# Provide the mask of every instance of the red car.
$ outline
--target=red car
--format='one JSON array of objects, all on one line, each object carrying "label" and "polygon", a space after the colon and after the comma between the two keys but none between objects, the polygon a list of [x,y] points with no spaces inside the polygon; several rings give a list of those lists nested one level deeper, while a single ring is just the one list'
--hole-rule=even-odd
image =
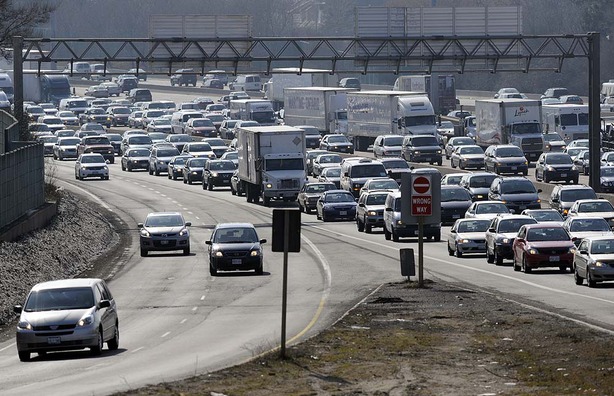
[{"label": "red car", "polygon": [[551,267],[559,267],[560,271],[564,271],[568,268],[573,270],[573,259],[575,250],[575,246],[568,232],[560,225],[550,223],[540,223],[536,224],[528,224],[521,226],[513,243],[513,264],[515,272],[522,270],[526,273],[530,273],[532,269],[536,268]]}]

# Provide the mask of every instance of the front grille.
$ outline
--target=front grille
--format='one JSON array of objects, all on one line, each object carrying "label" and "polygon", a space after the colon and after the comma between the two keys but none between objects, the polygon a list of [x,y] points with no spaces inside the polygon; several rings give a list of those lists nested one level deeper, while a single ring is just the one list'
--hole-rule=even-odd
[{"label": "front grille", "polygon": [[73,332],[72,330],[67,330],[69,331],[58,331],[39,333],[35,333],[35,335],[41,337],[60,336],[70,335],[74,333]]},{"label": "front grille", "polygon": [[481,239],[483,240],[474,240],[473,242],[477,244],[485,244],[485,239]]},{"label": "front grille", "polygon": [[299,187],[299,181],[296,179],[283,179],[279,181],[279,188],[284,189],[300,188]]},{"label": "front grille", "polygon": [[524,138],[522,141],[521,148],[525,151],[538,151],[543,149],[543,143],[541,139],[539,138]]},{"label": "front grille", "polygon": [[569,248],[567,247],[563,247],[565,248],[545,248],[537,249],[540,254],[549,255],[560,255],[565,254],[569,252]]},{"label": "front grille", "polygon": [[154,237],[164,237],[162,238],[170,237],[174,237],[178,234],[174,233],[165,233],[163,234],[150,234]]},{"label": "front grille", "polygon": [[90,167],[86,169],[90,170],[101,170],[104,168],[102,167]]},{"label": "front grille", "polygon": [[247,256],[248,252],[246,251],[233,251],[229,252],[223,252],[223,254],[227,257],[242,257]]},{"label": "front grille", "polygon": [[[74,324],[65,324],[65,325],[49,326],[33,326],[33,330],[36,331],[53,331],[60,330],[73,329],[77,326]],[[55,329],[50,328],[55,326]]]},{"label": "front grille", "polygon": [[165,244],[163,245],[161,242],[163,241],[154,241],[153,243],[155,247],[172,247],[176,246],[176,241],[174,240],[170,240]]}]

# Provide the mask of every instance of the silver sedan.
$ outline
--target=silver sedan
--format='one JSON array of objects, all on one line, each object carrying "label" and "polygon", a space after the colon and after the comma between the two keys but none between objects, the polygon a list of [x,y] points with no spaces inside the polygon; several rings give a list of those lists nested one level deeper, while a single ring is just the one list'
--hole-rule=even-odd
[{"label": "silver sedan", "polygon": [[465,253],[480,253],[482,254],[486,252],[485,234],[489,227],[491,221],[487,219],[460,219],[455,222],[449,234],[447,245],[448,252],[450,256],[462,257]]}]

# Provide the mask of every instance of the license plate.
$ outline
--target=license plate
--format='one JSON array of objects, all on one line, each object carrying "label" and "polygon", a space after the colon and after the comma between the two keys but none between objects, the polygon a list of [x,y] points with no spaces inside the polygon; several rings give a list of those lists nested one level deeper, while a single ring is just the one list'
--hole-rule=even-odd
[{"label": "license plate", "polygon": [[511,170],[517,170],[517,166],[513,166],[512,165]]},{"label": "license plate", "polygon": [[229,184],[230,182],[230,180],[228,179],[226,179],[224,180],[223,181],[224,184]]},{"label": "license plate", "polygon": [[59,337],[48,337],[47,340],[48,344],[53,345],[57,345],[61,344],[61,338]]},{"label": "license plate", "polygon": [[238,265],[242,264],[242,260],[240,259],[232,259],[231,262],[233,265]]},{"label": "license plate", "polygon": [[561,176],[562,177],[567,177],[567,174],[566,173],[562,173]]},{"label": "license plate", "polygon": [[560,257],[558,256],[550,256],[549,259],[550,262],[556,262],[560,261]]},{"label": "license plate", "polygon": [[340,215],[343,216],[347,215],[347,211],[340,211]]},{"label": "license plate", "polygon": [[167,245],[168,243],[168,241],[167,240],[164,240],[160,241],[160,244],[163,245]]},{"label": "license plate", "polygon": [[451,217],[454,219],[459,219],[460,217],[460,215],[459,214],[455,214]]},{"label": "license plate", "polygon": [[418,235],[419,231],[418,230],[414,230],[413,233],[414,235]]}]

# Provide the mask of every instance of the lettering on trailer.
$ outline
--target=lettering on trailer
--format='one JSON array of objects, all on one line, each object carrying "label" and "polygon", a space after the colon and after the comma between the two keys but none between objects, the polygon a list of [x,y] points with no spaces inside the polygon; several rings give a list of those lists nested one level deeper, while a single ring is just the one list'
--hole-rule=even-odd
[{"label": "lettering on trailer", "polygon": [[522,106],[521,106],[517,109],[516,110],[514,116],[520,116],[529,112],[529,111],[526,107]]},{"label": "lettering on trailer", "polygon": [[412,216],[428,216],[432,215],[432,204],[431,181],[430,175],[425,175],[423,176],[419,176],[413,179],[412,183],[411,198],[411,210]]}]

